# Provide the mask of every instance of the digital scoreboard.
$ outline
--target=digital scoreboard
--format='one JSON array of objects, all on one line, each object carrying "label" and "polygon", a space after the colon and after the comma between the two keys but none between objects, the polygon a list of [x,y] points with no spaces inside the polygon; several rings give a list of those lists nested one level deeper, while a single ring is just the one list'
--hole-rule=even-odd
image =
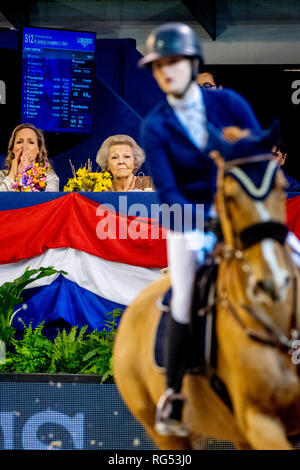
[{"label": "digital scoreboard", "polygon": [[95,56],[95,33],[26,27],[23,31],[22,38],[22,96],[21,123],[29,122],[45,131],[54,132],[83,133],[91,133],[93,124],[94,80]]}]

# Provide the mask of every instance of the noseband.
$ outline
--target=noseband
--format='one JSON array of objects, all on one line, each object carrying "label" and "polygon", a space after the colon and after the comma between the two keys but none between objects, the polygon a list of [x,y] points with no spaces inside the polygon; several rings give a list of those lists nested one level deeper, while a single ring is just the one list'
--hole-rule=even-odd
[{"label": "noseband", "polygon": [[288,232],[287,226],[279,222],[271,221],[253,224],[252,226],[246,228],[240,232],[239,236],[243,251],[244,250],[263,240],[267,238],[272,239],[276,241],[282,245],[284,245]]}]

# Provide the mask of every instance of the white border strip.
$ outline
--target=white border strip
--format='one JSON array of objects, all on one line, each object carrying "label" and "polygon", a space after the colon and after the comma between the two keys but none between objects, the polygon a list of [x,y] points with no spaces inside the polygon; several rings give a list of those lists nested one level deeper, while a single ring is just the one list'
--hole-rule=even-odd
[{"label": "white border strip", "polygon": [[[0,285],[8,281],[12,281],[23,274],[28,265],[32,269],[51,266],[58,270],[63,270],[68,273],[65,277],[80,286],[108,300],[119,303],[123,305],[129,305],[135,298],[142,289],[146,287],[149,282],[156,280],[161,276],[160,269],[152,269],[134,266],[116,262],[108,261],[82,251],[71,248],[57,248],[53,249],[49,249],[41,255],[31,258],[8,264],[0,265]],[[49,285],[59,276],[56,274],[51,276],[40,279],[28,285],[27,289],[40,286]]]}]

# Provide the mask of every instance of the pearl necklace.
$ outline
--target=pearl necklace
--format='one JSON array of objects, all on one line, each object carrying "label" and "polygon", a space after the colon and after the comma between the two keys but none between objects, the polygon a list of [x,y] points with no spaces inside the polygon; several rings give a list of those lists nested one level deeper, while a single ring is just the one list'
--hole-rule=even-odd
[{"label": "pearl necklace", "polygon": [[119,192],[123,191],[125,192],[131,190],[133,190],[135,185],[136,177],[134,174],[133,177],[127,188],[127,189],[122,190],[116,189],[116,187],[114,183],[114,181],[113,179],[112,186],[112,190]]}]

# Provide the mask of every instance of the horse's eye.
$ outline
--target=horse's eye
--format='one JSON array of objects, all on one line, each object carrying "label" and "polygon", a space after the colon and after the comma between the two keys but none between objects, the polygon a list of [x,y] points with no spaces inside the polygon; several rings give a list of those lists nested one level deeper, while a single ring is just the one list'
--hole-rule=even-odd
[{"label": "horse's eye", "polygon": [[226,203],[230,203],[235,201],[234,200],[233,196],[229,195],[224,197],[226,198],[225,199]]}]

